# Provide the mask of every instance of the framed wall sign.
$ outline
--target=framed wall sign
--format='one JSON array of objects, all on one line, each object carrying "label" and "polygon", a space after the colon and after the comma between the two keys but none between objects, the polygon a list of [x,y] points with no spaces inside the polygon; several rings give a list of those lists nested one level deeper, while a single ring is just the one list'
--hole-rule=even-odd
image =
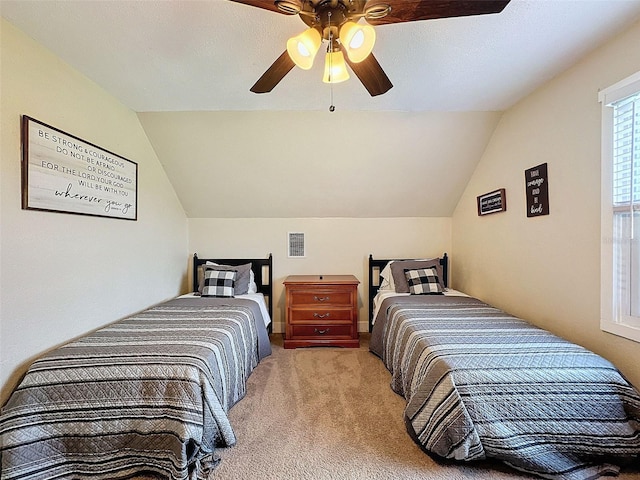
[{"label": "framed wall sign", "polygon": [[525,182],[527,205],[527,217],[532,217],[550,214],[549,213],[548,184],[548,178],[547,163],[525,170]]},{"label": "framed wall sign", "polygon": [[22,117],[22,208],[27,209],[59,212],[117,218],[137,221],[137,163],[27,116]]},{"label": "framed wall sign", "polygon": [[479,216],[505,211],[506,211],[506,196],[505,189],[503,188],[485,194],[477,197],[477,207]]}]

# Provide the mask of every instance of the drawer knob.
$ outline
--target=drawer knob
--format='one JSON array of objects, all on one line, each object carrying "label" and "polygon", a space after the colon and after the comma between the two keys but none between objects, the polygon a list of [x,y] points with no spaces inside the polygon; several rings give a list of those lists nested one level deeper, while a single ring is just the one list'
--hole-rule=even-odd
[{"label": "drawer knob", "polygon": [[314,295],[314,300],[317,301],[322,302],[327,301],[331,298],[328,296],[321,297],[315,296]]},{"label": "drawer knob", "polygon": [[327,329],[320,330],[316,328],[314,328],[314,333],[316,333],[320,335],[322,335],[329,332],[330,328],[325,328]]},{"label": "drawer knob", "polygon": [[320,314],[314,312],[313,316],[316,318],[320,318],[321,319],[330,317],[330,313]]}]

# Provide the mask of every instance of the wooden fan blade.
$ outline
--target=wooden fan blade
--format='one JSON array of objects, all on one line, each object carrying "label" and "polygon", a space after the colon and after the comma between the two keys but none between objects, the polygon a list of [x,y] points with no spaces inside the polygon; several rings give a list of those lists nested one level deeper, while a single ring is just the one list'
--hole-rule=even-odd
[{"label": "wooden fan blade", "polygon": [[239,3],[263,9],[268,10],[279,13],[284,14],[284,12],[280,11],[275,4],[273,0],[229,0],[238,3]]},{"label": "wooden fan blade", "polygon": [[250,91],[256,93],[266,93],[271,91],[287,74],[295,65],[286,50],[285,50],[265,72],[251,88]]},{"label": "wooden fan blade", "polygon": [[[373,25],[379,25],[424,20],[443,18],[478,15],[497,13],[501,12],[511,0],[382,0],[381,3],[385,3],[392,7],[389,14],[383,18],[367,20]],[[370,0],[366,6],[379,2]]]},{"label": "wooden fan blade", "polygon": [[344,47],[342,48],[345,60],[367,90],[371,96],[377,96],[385,93],[393,87],[392,83],[372,53],[363,61],[358,63],[354,63],[350,61]]}]

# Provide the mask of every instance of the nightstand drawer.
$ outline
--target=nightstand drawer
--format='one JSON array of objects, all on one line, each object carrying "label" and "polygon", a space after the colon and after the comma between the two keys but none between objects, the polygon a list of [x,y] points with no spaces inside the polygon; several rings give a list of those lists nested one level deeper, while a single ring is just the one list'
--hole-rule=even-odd
[{"label": "nightstand drawer", "polygon": [[340,337],[347,337],[351,338],[353,334],[352,325],[337,324],[339,325],[331,324],[317,324],[313,325],[291,325],[293,337],[310,337],[314,338],[329,337],[333,338]]},{"label": "nightstand drawer", "polygon": [[321,307],[311,309],[291,308],[289,319],[290,323],[344,323],[352,323],[353,319],[353,313],[352,309],[324,309]]},{"label": "nightstand drawer", "polygon": [[338,290],[336,289],[319,289],[312,291],[300,291],[292,290],[290,296],[291,306],[310,305],[343,305],[350,306],[352,302],[351,297],[351,291],[343,289]]}]

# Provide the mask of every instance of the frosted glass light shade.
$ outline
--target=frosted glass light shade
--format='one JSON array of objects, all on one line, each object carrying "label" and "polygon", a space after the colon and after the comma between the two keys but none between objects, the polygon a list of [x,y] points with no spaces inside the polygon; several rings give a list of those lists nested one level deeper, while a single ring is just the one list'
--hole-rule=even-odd
[{"label": "frosted glass light shade", "polygon": [[337,51],[333,52],[327,52],[325,60],[325,67],[323,81],[325,83],[339,83],[348,80],[350,76],[347,70],[343,55],[341,51]]},{"label": "frosted glass light shade", "polygon": [[362,61],[372,52],[375,42],[376,36],[374,28],[369,25],[364,25],[358,24],[352,21],[348,21],[341,27],[339,36],[342,44],[346,49],[348,57],[352,62],[357,63]]},{"label": "frosted glass light shade", "polygon": [[299,67],[305,70],[309,70],[312,67],[314,59],[319,49],[322,40],[319,32],[313,28],[309,28],[309,29],[294,37],[290,38],[287,42],[287,52],[294,63]]}]

